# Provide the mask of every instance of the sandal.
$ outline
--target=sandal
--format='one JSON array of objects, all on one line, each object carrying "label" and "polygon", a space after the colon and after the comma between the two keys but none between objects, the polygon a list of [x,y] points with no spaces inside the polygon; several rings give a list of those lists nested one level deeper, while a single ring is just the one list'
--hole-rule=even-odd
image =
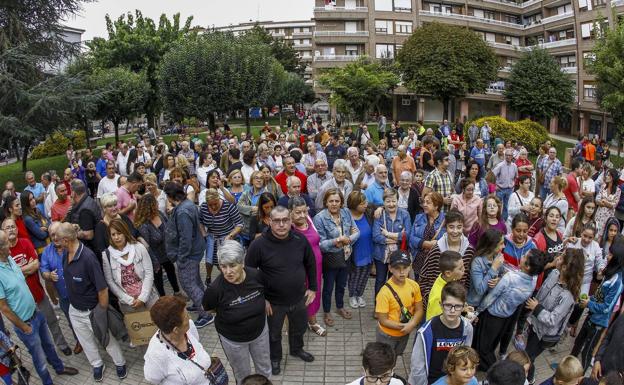
[{"label": "sandal", "polygon": [[343,318],[348,320],[352,318],[352,313],[347,310],[343,308],[342,309],[338,309],[337,313]]},{"label": "sandal", "polygon": [[329,327],[334,326],[334,322],[335,323],[333,319],[329,313],[326,313],[324,316],[324,321],[325,325]]},{"label": "sandal", "polygon": [[319,336],[323,337],[326,336],[327,332],[325,328],[324,328],[319,324],[318,323],[312,324],[308,323],[308,328],[312,331]]}]

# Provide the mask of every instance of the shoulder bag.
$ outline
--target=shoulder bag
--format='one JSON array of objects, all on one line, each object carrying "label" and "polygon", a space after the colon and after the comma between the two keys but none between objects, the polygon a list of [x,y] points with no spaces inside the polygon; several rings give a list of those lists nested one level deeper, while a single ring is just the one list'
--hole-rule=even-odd
[{"label": "shoulder bag", "polygon": [[389,289],[392,294],[399,305],[400,309],[400,323],[407,323],[411,320],[413,316],[409,310],[404,306],[400,298],[396,292],[387,281],[384,285],[385,286]]}]

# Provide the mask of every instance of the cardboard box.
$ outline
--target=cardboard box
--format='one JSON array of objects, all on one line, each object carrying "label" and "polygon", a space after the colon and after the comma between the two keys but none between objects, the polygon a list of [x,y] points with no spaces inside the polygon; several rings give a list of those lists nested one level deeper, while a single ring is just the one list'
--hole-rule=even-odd
[{"label": "cardboard box", "polygon": [[128,331],[128,334],[132,342],[135,346],[139,346],[148,344],[151,338],[156,332],[158,328],[152,320],[149,311],[145,310],[140,312],[128,313],[124,315],[124,322]]}]

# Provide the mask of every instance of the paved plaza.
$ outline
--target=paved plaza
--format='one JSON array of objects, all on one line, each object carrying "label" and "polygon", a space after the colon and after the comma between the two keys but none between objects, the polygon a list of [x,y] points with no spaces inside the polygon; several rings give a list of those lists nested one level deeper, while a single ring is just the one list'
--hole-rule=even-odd
[{"label": "paved plaza", "polygon": [[[372,300],[373,296],[374,278],[370,277],[366,291],[367,307],[360,309],[350,309],[353,315],[352,320],[344,320],[334,313],[335,325],[329,329],[326,337],[321,337],[308,331],[305,336],[305,349],[315,356],[315,362],[307,363],[288,355],[286,328],[284,330],[283,344],[285,357],[282,361],[282,373],[272,378],[273,384],[294,385],[321,384],[343,385],[352,381],[362,375],[361,360],[361,353],[366,343],[374,341],[376,322],[373,318]],[[104,378],[103,384],[116,385],[120,384],[131,385],[148,384],[143,375],[143,356],[147,346],[131,348],[127,344],[123,344],[128,366],[128,377],[120,382],[115,373],[114,364],[102,348],[101,353],[107,367]],[[78,368],[80,373],[74,377],[54,376],[55,384],[81,385],[94,383],[90,366],[84,354],[66,357],[59,353],[66,364]],[[573,339],[569,338],[558,345],[555,352],[546,351],[537,360],[537,385],[552,375],[551,363],[555,363],[570,352]],[[211,355],[219,357],[226,366],[230,377],[230,384],[234,384],[234,379],[220,344],[213,324],[200,330],[201,341],[204,347]],[[398,361],[395,372],[406,379],[409,372],[409,363],[414,332],[406,352]],[[29,354],[22,348],[22,355],[26,366],[32,373],[31,384],[42,384],[31,366]],[[74,340],[65,318],[61,315],[60,320],[62,329],[72,349]],[[319,320],[322,320],[322,313],[319,313]],[[482,378],[483,374],[479,372],[478,377]],[[348,298],[344,300],[348,307]],[[56,314],[62,315],[59,309]],[[52,375],[55,372],[50,368]]]}]

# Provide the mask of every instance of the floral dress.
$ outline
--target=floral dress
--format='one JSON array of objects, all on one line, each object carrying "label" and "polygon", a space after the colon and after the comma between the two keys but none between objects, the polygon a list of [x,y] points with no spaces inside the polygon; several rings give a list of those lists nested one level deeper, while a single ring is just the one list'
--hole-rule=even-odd
[{"label": "floral dress", "polygon": [[601,206],[597,208],[595,218],[598,233],[597,234],[596,239],[601,239],[603,235],[604,229],[606,223],[609,218],[614,216],[616,206],[619,201],[621,193],[621,189],[616,187],[616,192],[612,195],[605,186],[598,194],[596,200],[603,200],[613,205],[613,208],[609,208]]}]

